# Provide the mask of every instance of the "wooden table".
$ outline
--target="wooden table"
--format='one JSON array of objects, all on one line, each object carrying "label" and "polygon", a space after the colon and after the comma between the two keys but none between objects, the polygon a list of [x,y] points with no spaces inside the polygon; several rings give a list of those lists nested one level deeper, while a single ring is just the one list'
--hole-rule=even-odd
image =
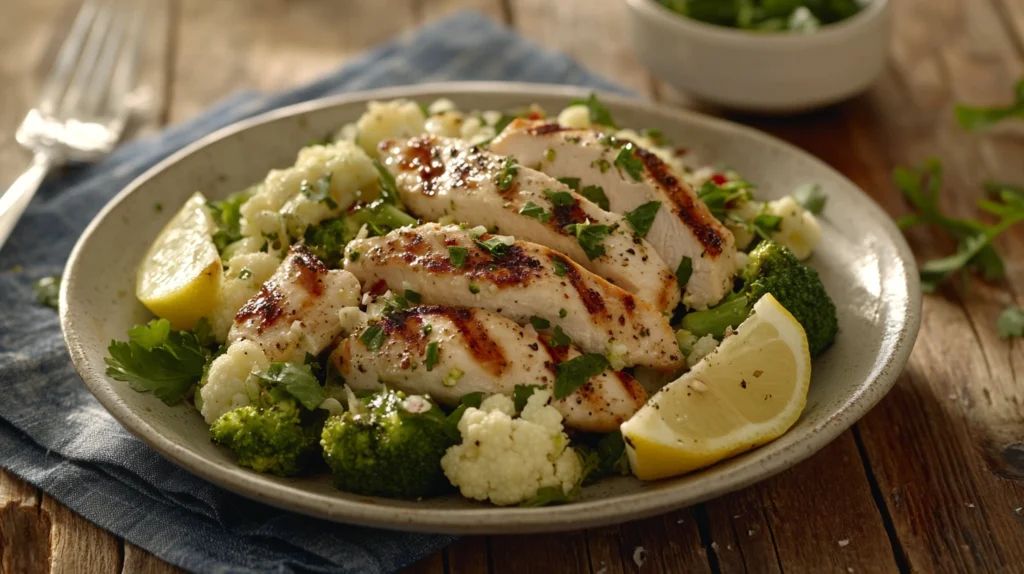
[{"label": "wooden table", "polygon": [[[1024,305],[1024,225],[997,241],[1007,264],[1005,283],[951,287],[925,298],[921,333],[905,373],[885,400],[852,429],[811,459],[761,484],[693,508],[634,523],[555,535],[466,538],[411,568],[412,572],[757,572],[1024,571],[1024,413],[1024,341],[1005,342],[993,327],[998,313],[1011,302]],[[148,55],[151,104],[139,131],[144,132],[191,117],[216,100],[240,88],[278,89],[310,80],[392,36],[459,8],[475,7],[543,44],[565,51],[600,74],[666,104],[700,107],[649,75],[632,54],[627,38],[626,9],[622,0],[348,0],[259,0],[242,3],[183,0],[161,5],[161,25],[154,28]],[[888,72],[870,92],[843,104],[802,117],[766,119],[725,114],[801,146],[849,176],[895,217],[908,211],[890,178],[892,168],[939,156],[945,165],[944,205],[958,214],[974,215],[981,182],[990,178],[1024,183],[1024,139],[1019,132],[973,135],[962,132],[953,121],[952,106],[957,101],[986,104],[1008,101],[1014,80],[1024,74],[1024,3],[1020,0],[895,0],[895,26]],[[38,490],[0,470],[0,554],[3,571],[168,573],[177,569],[87,523]],[[49,58],[73,11],[73,0],[4,2],[0,14],[0,182],[10,182],[28,161],[13,141],[13,131],[36,92]],[[953,246],[934,230],[920,229],[908,236],[921,258],[948,253]],[[634,559],[638,546],[647,550],[642,567]]]}]

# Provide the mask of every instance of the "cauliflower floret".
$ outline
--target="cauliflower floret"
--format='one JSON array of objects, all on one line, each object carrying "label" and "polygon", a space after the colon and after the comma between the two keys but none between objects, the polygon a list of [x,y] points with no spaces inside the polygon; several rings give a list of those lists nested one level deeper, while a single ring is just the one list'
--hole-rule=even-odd
[{"label": "cauliflower floret", "polygon": [[364,151],[372,157],[378,157],[377,147],[380,142],[386,139],[406,138],[422,134],[425,129],[426,118],[420,107],[414,102],[402,99],[385,102],[373,101],[369,103],[367,111],[361,116],[356,125],[358,132],[357,141]]},{"label": "cauliflower floret", "polygon": [[806,210],[790,195],[767,203],[767,213],[781,217],[779,230],[773,233],[771,237],[774,241],[788,247],[799,260],[804,260],[808,258],[819,241],[821,236],[821,229],[814,215]]},{"label": "cauliflower floret", "polygon": [[250,374],[256,371],[264,371],[269,368],[270,363],[257,343],[243,340],[230,345],[226,352],[213,361],[206,376],[206,381],[199,391],[201,396],[201,412],[207,423],[211,424],[227,412],[250,403],[250,390],[247,383]]},{"label": "cauliflower floret", "polygon": [[234,255],[230,260],[221,285],[217,305],[211,322],[216,340],[223,343],[238,311],[259,289],[262,284],[273,274],[281,262],[278,257],[269,253],[255,252]]},{"label": "cauliflower floret", "polygon": [[590,129],[592,126],[589,108],[585,105],[580,104],[569,106],[562,110],[557,117],[557,123],[563,126],[578,129]]},{"label": "cauliflower floret", "polygon": [[497,505],[516,504],[533,498],[542,487],[557,487],[568,495],[580,481],[583,469],[575,450],[568,447],[569,439],[563,431],[561,414],[550,405],[551,392],[537,389],[529,399],[519,418],[513,418],[514,404],[510,397],[495,395],[484,400],[479,409],[471,408],[466,410],[458,426],[463,443],[450,447],[441,460],[441,466],[450,482],[459,488],[463,496],[479,500],[488,500]]},{"label": "cauliflower floret", "polygon": [[714,351],[718,345],[718,341],[711,335],[706,335],[696,340],[691,351],[687,356],[687,364],[691,369],[705,357]]},{"label": "cauliflower floret", "polygon": [[[243,236],[258,237],[276,234],[282,244],[279,250],[287,250],[286,231],[294,234],[307,226],[317,224],[349,207],[367,191],[375,189],[379,175],[371,159],[356,145],[347,141],[340,141],[329,145],[304,147],[299,153],[294,167],[282,170],[272,170],[254,195],[241,207]],[[323,199],[312,198],[321,191],[318,186],[329,174],[328,197]],[[304,183],[308,192],[303,194]]]},{"label": "cauliflower floret", "polygon": [[736,248],[740,250],[746,249],[755,238],[755,233],[751,222],[759,215],[765,211],[765,203],[751,200],[743,203],[729,212],[732,217],[728,218],[725,222],[726,227],[731,231],[734,237]]},{"label": "cauliflower floret", "polygon": [[452,137],[457,138],[463,135],[461,131],[465,120],[464,115],[457,111],[451,110],[431,115],[426,121],[424,130],[429,133],[444,137]]}]

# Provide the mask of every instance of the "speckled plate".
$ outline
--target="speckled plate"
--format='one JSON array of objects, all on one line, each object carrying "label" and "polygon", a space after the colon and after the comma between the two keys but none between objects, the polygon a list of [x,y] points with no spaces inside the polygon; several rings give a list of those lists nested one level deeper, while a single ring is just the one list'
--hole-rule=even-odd
[{"label": "speckled plate", "polygon": [[262,179],[269,169],[292,165],[297,149],[359,116],[369,100],[405,97],[427,102],[439,97],[451,98],[461,109],[507,109],[534,102],[554,111],[584,92],[574,88],[520,84],[464,83],[427,85],[353,94],[284,108],[225,128],[187,147],[144,174],[114,198],[91,223],[72,252],[62,284],[60,316],[64,335],[76,368],[91,391],[119,422],[163,455],[201,477],[250,498],[298,512],[340,521],[398,529],[481,534],[565,530],[631,520],[698,503],[769,477],[809,457],[862,417],[892,386],[908,358],[920,324],[920,291],[911,253],[891,219],[849,180],[807,153],[757,131],[725,121],[610,95],[602,97],[621,126],[656,127],[691,151],[690,161],[728,163],[758,185],[761,197],[778,197],[807,182],[819,182],[830,197],[823,216],[824,238],[810,262],[818,270],[838,306],[841,329],[836,345],[815,362],[807,406],[800,420],[786,435],[767,445],[704,470],[673,479],[644,483],[629,477],[610,478],[587,488],[573,504],[543,508],[498,508],[452,496],[413,502],[358,496],[334,490],[327,476],[284,478],[258,474],[237,466],[229,452],[211,443],[206,425],[190,404],[169,407],[150,394],[139,393],[105,376],[103,359],[110,339],[123,339],[128,328],[151,317],[132,295],[136,267],[151,241],[177,209],[156,210],[154,205],[177,206],[198,189],[214,200]]}]

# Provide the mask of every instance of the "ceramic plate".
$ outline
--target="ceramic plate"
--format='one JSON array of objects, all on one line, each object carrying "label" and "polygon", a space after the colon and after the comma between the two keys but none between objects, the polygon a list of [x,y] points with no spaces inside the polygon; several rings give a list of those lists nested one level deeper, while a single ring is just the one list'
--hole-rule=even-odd
[{"label": "ceramic plate", "polygon": [[[451,496],[415,502],[358,496],[334,490],[327,476],[282,479],[237,467],[230,452],[211,443],[207,426],[190,404],[169,407],[150,394],[143,394],[105,376],[103,359],[110,339],[124,339],[127,328],[152,318],[132,294],[137,264],[160,229],[195,190],[215,200],[262,179],[269,169],[291,166],[298,148],[359,117],[369,100],[404,97],[426,102],[447,96],[462,109],[508,109],[535,102],[553,112],[586,92],[574,88],[518,84],[465,83],[426,85],[346,95],[285,108],[227,127],[178,152],[130,184],[100,212],[78,241],[65,270],[61,296],[61,324],[73,362],[88,387],[118,421],[160,453],[204,479],[245,496],[286,509],[339,521],[398,529],[481,534],[565,530],[630,520],[697,503],[767,478],[811,456],[859,419],[889,391],[908,358],[920,323],[920,292],[912,255],[890,217],[849,180],[809,154],[755,130],[721,120],[610,95],[601,96],[621,126],[660,128],[668,137],[691,150],[687,161],[728,164],[758,185],[760,197],[776,198],[807,182],[819,182],[830,197],[822,218],[824,236],[810,264],[817,268],[838,307],[841,330],[835,346],[813,363],[813,378],[805,412],[791,431],[772,443],[699,472],[647,484],[629,477],[610,478],[590,487],[572,504],[542,508],[499,508]],[[172,207],[157,212],[156,203]]]}]

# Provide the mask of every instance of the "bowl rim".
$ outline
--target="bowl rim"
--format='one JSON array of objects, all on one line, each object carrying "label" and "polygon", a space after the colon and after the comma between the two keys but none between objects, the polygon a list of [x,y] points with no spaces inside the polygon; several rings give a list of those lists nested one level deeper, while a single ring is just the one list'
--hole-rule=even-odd
[{"label": "bowl rim", "polygon": [[855,15],[841,21],[823,26],[813,33],[809,34],[775,33],[757,33],[746,30],[712,24],[691,18],[673,11],[654,0],[626,0],[627,4],[636,12],[641,13],[647,18],[667,23],[680,33],[694,35],[703,40],[732,43],[751,48],[811,48],[822,45],[840,43],[854,37],[888,12],[890,5],[889,0],[871,0],[870,4]]},{"label": "bowl rim", "polygon": [[903,316],[894,340],[882,346],[868,377],[848,399],[806,431],[807,437],[763,458],[732,459],[735,465],[726,476],[689,485],[656,483],[632,493],[545,508],[491,507],[446,509],[380,505],[368,498],[353,499],[328,496],[293,487],[239,467],[222,467],[170,440],[120,400],[105,376],[85,376],[92,361],[79,341],[78,326],[87,322],[67,303],[77,284],[80,262],[92,236],[115,208],[157,175],[209,145],[259,125],[328,108],[379,99],[439,97],[455,94],[510,94],[528,97],[581,97],[595,90],[563,85],[491,82],[455,82],[422,84],[356,92],[323,98],[276,109],[229,125],[191,143],[153,166],[115,195],[93,219],[73,247],[64,271],[59,308],[60,324],[74,367],[89,389],[119,423],[165,457],[203,479],[229,491],[277,507],[307,515],[346,523],[401,530],[474,534],[573,530],[642,518],[693,505],[764,480],[803,461],[834,440],[878,403],[895,383],[909,357],[920,326],[921,295],[912,252],[890,217],[854,183],[818,158],[786,142],[750,127],[687,110],[671,108],[613,93],[597,92],[604,102],[684,123],[700,124],[741,137],[752,138],[811,162],[861,192],[858,201],[878,219],[900,257],[907,300],[893,302],[892,313]]}]

